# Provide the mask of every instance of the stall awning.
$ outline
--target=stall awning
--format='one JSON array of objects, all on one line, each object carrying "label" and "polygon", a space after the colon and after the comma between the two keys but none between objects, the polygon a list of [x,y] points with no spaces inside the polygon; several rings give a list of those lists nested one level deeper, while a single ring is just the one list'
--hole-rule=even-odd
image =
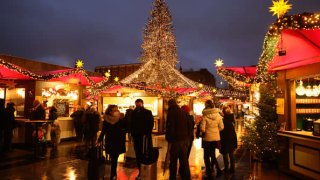
[{"label": "stall awning", "polygon": [[282,41],[280,36],[277,47],[282,47],[282,49],[286,51],[286,54],[280,57],[277,51],[269,65],[269,70],[272,71],[285,70],[316,63],[320,63],[320,29],[310,30],[292,30],[289,29],[282,31]]},{"label": "stall awning", "polygon": [[104,78],[102,77],[95,77],[97,76],[90,77],[86,72],[84,69],[75,68],[73,69],[68,69],[52,71],[40,72],[38,73],[47,77],[48,79],[46,80],[54,82],[56,81],[73,84],[78,84],[86,86],[91,86],[104,80]]},{"label": "stall awning", "polygon": [[4,79],[21,80],[41,79],[42,77],[42,76],[31,72],[25,69],[0,59],[0,79]]},{"label": "stall awning", "polygon": [[227,70],[232,71],[247,77],[255,77],[256,75],[257,70],[256,66],[239,66],[235,67],[220,67],[223,68]]}]

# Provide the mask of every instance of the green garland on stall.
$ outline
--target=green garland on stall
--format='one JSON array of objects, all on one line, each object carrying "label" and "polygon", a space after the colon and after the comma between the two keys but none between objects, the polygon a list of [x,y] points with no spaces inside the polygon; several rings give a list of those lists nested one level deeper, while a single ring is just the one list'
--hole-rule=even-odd
[{"label": "green garland on stall", "polygon": [[247,77],[231,70],[226,69],[222,67],[218,67],[217,70],[217,74],[222,77],[225,81],[227,81],[229,85],[230,85],[234,88],[241,91],[247,91],[248,89],[248,87],[246,85],[254,83],[255,79],[256,78],[251,77]]}]

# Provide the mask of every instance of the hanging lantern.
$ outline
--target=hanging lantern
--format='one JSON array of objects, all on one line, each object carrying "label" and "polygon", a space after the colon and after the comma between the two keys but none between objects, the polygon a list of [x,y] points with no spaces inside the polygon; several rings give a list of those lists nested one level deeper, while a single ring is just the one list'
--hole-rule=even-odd
[{"label": "hanging lantern", "polygon": [[300,80],[299,84],[296,89],[296,91],[297,95],[302,96],[305,94],[305,89],[303,85],[303,82],[304,81]]},{"label": "hanging lantern", "polygon": [[313,91],[310,85],[308,85],[305,90],[305,93],[307,97],[311,97],[313,95]]},{"label": "hanging lantern", "polygon": [[314,97],[318,97],[320,93],[318,87],[319,86],[314,85],[312,90],[313,94]]}]

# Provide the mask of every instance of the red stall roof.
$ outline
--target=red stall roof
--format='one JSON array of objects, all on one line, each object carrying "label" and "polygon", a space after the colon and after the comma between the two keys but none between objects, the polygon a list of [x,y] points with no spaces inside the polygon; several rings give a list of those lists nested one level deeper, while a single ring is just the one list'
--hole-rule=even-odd
[{"label": "red stall roof", "polygon": [[320,62],[320,29],[310,30],[295,30],[287,29],[282,31],[282,41],[279,39],[277,47],[282,47],[286,51],[286,55],[280,57],[277,53],[270,62],[269,67],[269,71],[274,71],[290,69],[295,68],[301,66],[308,65]]},{"label": "red stall roof", "polygon": [[10,79],[17,80],[19,79],[24,80],[37,79],[41,79],[41,76],[31,72],[25,69],[18,66],[5,61],[2,59],[0,59],[0,79]]},{"label": "red stall roof", "polygon": [[74,84],[79,84],[87,86],[93,85],[96,83],[98,83],[104,80],[104,78],[103,77],[89,76],[86,72],[85,70],[81,69],[73,68],[75,69],[70,69],[58,70],[52,71],[40,72],[38,73],[46,76],[51,75],[53,76],[49,78],[49,81],[57,81]]},{"label": "red stall roof", "polygon": [[257,68],[256,66],[240,66],[236,67],[222,67],[220,68],[224,68],[224,69],[232,71],[245,76],[248,77],[252,77],[256,76]]}]

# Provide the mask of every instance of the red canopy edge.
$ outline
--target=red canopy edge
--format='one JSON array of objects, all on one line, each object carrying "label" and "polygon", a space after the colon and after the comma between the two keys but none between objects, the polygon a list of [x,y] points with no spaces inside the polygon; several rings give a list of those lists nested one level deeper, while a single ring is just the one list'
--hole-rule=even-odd
[{"label": "red canopy edge", "polygon": [[43,79],[43,76],[38,74],[36,74],[18,66],[5,61],[2,59],[0,59],[0,79],[10,79],[19,80],[17,79],[25,80],[29,80],[33,79],[37,80],[39,79]]},{"label": "red canopy edge", "polygon": [[280,39],[276,47],[281,47],[286,52],[285,55],[280,56],[277,52],[269,64],[269,71],[274,71],[285,70],[316,63],[320,63],[320,29],[308,30],[295,30],[287,29],[282,31],[282,42]]}]

